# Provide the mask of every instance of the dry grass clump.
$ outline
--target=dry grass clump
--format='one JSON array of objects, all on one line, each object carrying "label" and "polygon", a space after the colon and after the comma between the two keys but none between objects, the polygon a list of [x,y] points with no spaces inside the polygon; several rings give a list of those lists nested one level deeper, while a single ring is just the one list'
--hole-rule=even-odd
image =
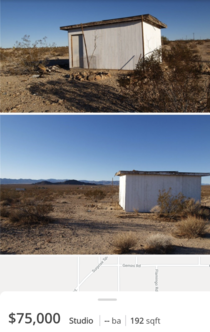
[{"label": "dry grass clump", "polygon": [[106,193],[104,191],[99,189],[97,189],[93,190],[91,192],[91,190],[84,193],[85,197],[88,198],[97,200],[101,200],[105,198],[106,197]]},{"label": "dry grass clump", "polygon": [[7,208],[3,207],[4,208],[1,208],[0,212],[0,216],[3,217],[7,218],[8,217],[10,216],[10,212]]},{"label": "dry grass clump", "polygon": [[204,220],[200,218],[191,216],[186,217],[188,218],[182,220],[178,223],[177,223],[175,231],[174,230],[173,234],[175,237],[186,238],[194,238],[201,237],[205,235],[207,231],[208,223]]},{"label": "dry grass clump", "polygon": [[150,254],[167,254],[171,253],[173,248],[172,245],[171,237],[163,234],[153,234],[155,235],[151,235],[147,240],[145,247],[145,251]]},{"label": "dry grass clump", "polygon": [[52,204],[46,204],[40,203],[36,201],[29,201],[25,200],[22,204],[17,205],[10,214],[9,219],[11,223],[16,223],[19,225],[25,225],[42,224],[49,223],[52,219],[47,215],[54,210]]},{"label": "dry grass clump", "polygon": [[5,190],[0,190],[0,201],[1,201],[3,206],[11,205],[12,204],[18,202],[19,198],[19,194],[16,192],[11,190],[9,191],[10,190],[4,191]]},{"label": "dry grass clump", "polygon": [[130,252],[135,246],[137,242],[137,239],[135,234],[131,232],[127,232],[129,233],[119,233],[114,240],[112,244],[112,245],[114,248],[114,253],[117,254],[126,254]]}]

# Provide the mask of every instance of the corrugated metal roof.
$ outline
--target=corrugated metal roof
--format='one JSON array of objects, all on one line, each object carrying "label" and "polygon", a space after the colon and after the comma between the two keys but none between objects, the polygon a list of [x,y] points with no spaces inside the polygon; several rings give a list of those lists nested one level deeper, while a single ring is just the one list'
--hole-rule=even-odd
[{"label": "corrugated metal roof", "polygon": [[169,171],[138,171],[134,170],[132,171],[119,171],[115,174],[116,176],[131,175],[172,175],[170,176],[174,175],[181,176],[183,175],[188,176],[210,176],[210,173],[195,173],[187,172]]},{"label": "corrugated metal roof", "polygon": [[[149,14],[144,14],[146,15],[141,15],[129,17],[114,19],[105,20],[93,22],[86,23],[82,23],[83,28],[96,26],[114,24],[126,22],[141,21],[143,17],[143,21],[152,25],[159,28],[167,28],[167,25],[163,23],[153,16]],[[60,27],[60,30],[72,30],[76,29],[81,28],[81,24],[74,24],[76,25],[72,25],[64,26]]]}]

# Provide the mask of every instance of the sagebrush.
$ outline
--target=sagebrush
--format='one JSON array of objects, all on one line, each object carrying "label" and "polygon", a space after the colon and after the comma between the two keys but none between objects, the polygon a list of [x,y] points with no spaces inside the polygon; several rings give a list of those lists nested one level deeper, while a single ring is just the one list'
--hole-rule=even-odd
[{"label": "sagebrush", "polygon": [[189,48],[186,44],[181,43],[177,43],[169,46],[164,46],[145,56],[140,58],[135,71],[119,79],[119,83],[123,94],[129,97],[135,103],[137,111],[144,112],[208,112],[210,109],[210,81],[209,77],[204,81],[201,80],[202,71],[201,58],[196,49]]},{"label": "sagebrush", "polygon": [[146,241],[145,250],[147,253],[154,254],[167,254],[172,252],[173,248],[172,244],[172,240],[170,236],[162,234],[155,234],[150,236],[149,236]]},{"label": "sagebrush", "polygon": [[191,216],[186,217],[188,218],[182,220],[178,223],[176,224],[176,228],[173,233],[173,234],[175,237],[186,238],[192,238],[203,237],[207,233],[207,229],[209,225],[210,224],[206,221],[200,218]]},{"label": "sagebrush", "polygon": [[186,198],[180,191],[180,193],[176,195],[172,195],[170,187],[167,192],[164,188],[161,192],[159,189],[159,193],[157,201],[159,208],[159,215],[162,216],[171,218],[176,217],[191,215],[202,215],[203,211],[201,208],[200,202],[196,202],[193,198]]},{"label": "sagebrush", "polygon": [[130,253],[130,252],[135,246],[137,242],[137,239],[135,233],[131,232],[126,232],[128,233],[119,233],[114,239],[112,245],[114,248],[114,253],[117,254],[123,254]]}]

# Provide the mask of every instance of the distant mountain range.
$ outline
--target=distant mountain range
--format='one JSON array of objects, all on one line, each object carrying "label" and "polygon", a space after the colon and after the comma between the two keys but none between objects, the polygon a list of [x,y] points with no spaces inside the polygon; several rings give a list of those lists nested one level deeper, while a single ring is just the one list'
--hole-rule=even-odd
[{"label": "distant mountain range", "polygon": [[97,184],[89,182],[83,182],[75,180],[67,180],[63,182],[56,182],[44,181],[33,183],[35,185],[92,185],[96,186]]},{"label": "distant mountain range", "polygon": [[[112,183],[112,181],[92,181],[82,180],[78,181],[76,180],[71,180],[63,179],[65,180],[49,179],[46,180],[44,179],[35,180],[31,179],[16,179],[0,178],[0,184],[36,184],[36,183],[44,185],[45,184],[76,184],[81,185],[81,184],[100,185],[111,185]],[[113,181],[113,185],[119,185],[119,181]],[[70,183],[70,182],[75,181],[75,183]],[[69,183],[65,183],[68,182],[69,182]]]}]

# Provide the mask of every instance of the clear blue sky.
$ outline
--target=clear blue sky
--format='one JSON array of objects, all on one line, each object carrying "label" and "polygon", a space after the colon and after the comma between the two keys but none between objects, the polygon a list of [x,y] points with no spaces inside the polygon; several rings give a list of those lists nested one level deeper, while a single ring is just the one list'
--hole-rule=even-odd
[{"label": "clear blue sky", "polygon": [[[116,172],[120,170],[176,171],[197,172],[210,172],[210,115],[108,115],[1,115],[1,178],[18,178],[47,179],[51,178],[62,179],[91,180],[111,180]],[[203,177],[203,183],[210,183],[210,177]],[[118,176],[113,179],[118,180]]]},{"label": "clear blue sky", "polygon": [[192,39],[195,32],[195,39],[205,39],[210,38],[210,22],[209,18],[210,8],[210,0],[182,0],[168,0],[163,1],[151,0],[96,0],[92,1],[84,0],[42,0],[1,0],[1,47],[13,47],[16,41],[20,41],[25,34],[30,35],[32,42],[41,39],[46,36],[49,44],[55,42],[57,46],[68,46],[67,32],[59,30],[60,26],[82,23],[101,20],[146,14],[150,14],[158,18],[159,20],[168,25],[168,28],[162,30],[162,34],[171,40],[178,39]]}]

